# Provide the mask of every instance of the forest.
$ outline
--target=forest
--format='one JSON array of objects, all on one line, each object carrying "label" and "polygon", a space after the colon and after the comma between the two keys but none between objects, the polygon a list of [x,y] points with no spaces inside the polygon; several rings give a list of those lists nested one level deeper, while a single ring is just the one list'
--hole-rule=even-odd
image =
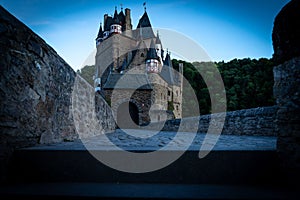
[{"label": "forest", "polygon": [[[172,61],[174,69],[178,70],[179,63],[183,63],[183,73],[185,78],[192,87],[197,98],[198,102],[193,102],[188,89],[187,90],[184,84],[183,99],[183,109],[184,111],[183,116],[188,116],[192,111],[190,109],[198,104],[200,109],[200,114],[207,114],[211,113],[211,99],[209,94],[209,90],[214,91],[214,87],[218,87],[219,82],[217,77],[216,69],[220,72],[225,88],[227,111],[231,111],[250,108],[266,106],[271,106],[275,104],[273,96],[273,86],[274,82],[273,77],[273,68],[274,64],[272,59],[263,58],[257,59],[243,58],[245,59],[234,59],[228,62],[220,61],[222,62],[194,62],[192,63],[174,59]],[[92,76],[93,77],[95,70],[95,66],[86,66],[76,72],[86,79],[92,86],[93,84]],[[216,98],[223,95],[217,94],[213,94]],[[221,98],[216,101],[225,101]]]}]

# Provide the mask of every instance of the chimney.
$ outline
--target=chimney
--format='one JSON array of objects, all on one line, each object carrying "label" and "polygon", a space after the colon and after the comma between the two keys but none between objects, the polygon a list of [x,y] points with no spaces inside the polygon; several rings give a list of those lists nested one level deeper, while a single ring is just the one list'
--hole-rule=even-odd
[{"label": "chimney", "polygon": [[104,30],[105,32],[106,30],[105,31],[106,28],[107,21],[108,15],[109,14],[105,14],[104,17],[104,28],[103,26]]},{"label": "chimney", "polygon": [[131,18],[130,13],[131,12],[129,8],[126,8],[125,11],[125,21],[126,27],[125,25],[126,29],[127,30],[132,30]]}]

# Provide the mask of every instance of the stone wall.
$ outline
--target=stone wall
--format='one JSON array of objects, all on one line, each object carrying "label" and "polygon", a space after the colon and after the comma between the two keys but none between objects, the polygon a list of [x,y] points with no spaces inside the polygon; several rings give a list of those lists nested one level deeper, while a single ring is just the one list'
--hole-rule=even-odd
[{"label": "stone wall", "polygon": [[121,104],[128,102],[132,102],[138,109],[139,121],[139,125],[143,125],[148,123],[150,120],[149,112],[151,103],[151,90],[137,90],[135,91],[131,90],[127,90],[115,89],[113,90],[105,90],[104,92],[106,97],[111,103],[112,111],[116,117],[117,118],[118,109]]},{"label": "stone wall", "polygon": [[[109,108],[101,96],[96,96],[96,105],[95,102],[95,94],[92,87],[73,71],[73,69],[42,39],[38,36],[25,25],[0,6],[0,105],[0,183],[5,174],[5,168],[10,155],[15,148],[31,146],[38,144],[71,141],[79,138],[79,136],[86,137],[90,135],[101,134],[107,131],[112,131],[115,127],[112,115]],[[84,128],[88,129],[91,124],[95,127],[92,133],[85,131],[81,132]],[[86,117],[91,117],[98,118],[92,122],[85,118],[79,119],[84,113]],[[95,114],[95,108],[99,112]],[[81,115],[77,114],[80,110]],[[98,125],[92,124],[98,122]]]},{"label": "stone wall", "polygon": [[[100,120],[104,130],[110,131],[115,127],[110,109],[106,103],[100,95],[95,95],[93,87],[82,78],[74,72],[72,68],[47,44],[38,36],[4,9],[0,6],[0,47],[1,55],[0,65],[1,69],[0,78],[0,128],[1,132],[0,137],[2,143],[7,142],[15,147],[31,145],[39,143],[48,143],[73,140],[78,138],[74,125],[73,112],[74,108],[82,110],[80,111],[92,115],[95,109],[98,111],[97,116]],[[79,101],[83,105],[74,104]]]},{"label": "stone wall", "polygon": [[0,117],[1,143],[8,143],[15,147],[31,145],[42,143],[56,142],[66,140],[72,140],[77,138],[74,127],[72,116],[70,112],[71,101],[70,101],[76,74],[68,64],[48,45],[38,36],[22,23],[12,16],[0,6],[0,32],[0,52],[0,65],[1,69],[0,78]]},{"label": "stone wall", "polygon": [[300,57],[289,60],[274,68],[274,94],[276,101],[278,105],[277,121],[279,136],[277,145],[279,154],[283,162],[282,163],[285,167],[297,169],[300,169],[300,103]]},{"label": "stone wall", "polygon": [[300,1],[296,0],[292,0],[285,6],[282,9],[276,17],[273,30],[273,43],[274,53],[273,58],[277,65],[273,68],[274,76],[274,86],[273,91],[278,107],[276,122],[278,130],[277,150],[280,158],[282,168],[287,176],[287,184],[291,184],[298,183],[300,178],[300,21],[295,19],[300,19]]},{"label": "stone wall", "polygon": [[[256,135],[273,136],[277,136],[277,130],[275,124],[275,120],[277,109],[276,105],[271,107],[262,107],[258,108],[248,109],[224,113],[217,113],[212,115],[214,120],[212,123],[216,125],[221,122],[225,114],[226,116],[225,121],[223,129],[222,134],[233,135]],[[198,127],[197,132],[202,133],[206,133],[211,119],[211,115],[203,115],[199,117],[192,117],[180,119],[170,120],[166,121],[164,125],[161,123],[154,123],[145,128],[150,129],[160,130],[163,126],[162,131],[177,131],[180,125],[181,126],[180,131],[185,131],[189,132],[195,130],[194,127]]]},{"label": "stone wall", "polygon": [[74,87],[72,93],[71,103],[72,105],[70,112],[72,112],[74,124],[76,129],[76,133],[77,133],[80,139],[94,136],[115,130],[115,122],[111,110],[109,106],[99,93],[95,93],[93,87],[84,79],[78,75],[77,75],[75,79]]}]

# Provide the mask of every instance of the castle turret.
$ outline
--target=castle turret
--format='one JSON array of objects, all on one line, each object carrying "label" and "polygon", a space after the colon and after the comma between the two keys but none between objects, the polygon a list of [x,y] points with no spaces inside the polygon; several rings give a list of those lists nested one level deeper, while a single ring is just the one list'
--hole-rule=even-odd
[{"label": "castle turret", "polygon": [[103,36],[103,40],[107,38],[110,34],[110,26],[112,22],[113,18],[112,20],[112,17],[108,16],[108,14],[105,14],[104,17],[104,29]]},{"label": "castle turret", "polygon": [[159,37],[159,33],[157,30],[157,35],[155,45],[156,52],[158,57],[159,57],[160,62],[163,63],[163,54],[162,45],[161,41]]},{"label": "castle turret", "polygon": [[117,11],[117,7],[115,7],[115,11],[113,20],[111,25],[110,26],[110,34],[118,33],[122,33],[122,26],[121,26],[119,17]]},{"label": "castle turret", "polygon": [[102,23],[100,23],[100,26],[98,34],[96,40],[96,46],[98,46],[103,40],[103,36]]},{"label": "castle turret", "polygon": [[149,49],[147,53],[146,64],[146,71],[149,73],[159,73],[161,69],[160,68],[160,64],[159,57],[157,55],[156,48],[155,50],[155,45],[153,40],[151,40],[150,48]]},{"label": "castle turret", "polygon": [[118,16],[119,20],[120,20],[120,24],[122,27],[122,32],[126,30],[126,25],[124,24],[126,24],[125,20],[125,16],[123,12],[123,7],[121,7],[121,10]]}]

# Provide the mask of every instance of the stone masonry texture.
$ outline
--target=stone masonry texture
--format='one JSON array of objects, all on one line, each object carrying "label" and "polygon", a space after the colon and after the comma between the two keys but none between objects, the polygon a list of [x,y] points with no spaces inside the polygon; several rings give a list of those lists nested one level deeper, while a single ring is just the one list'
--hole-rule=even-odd
[{"label": "stone masonry texture", "polygon": [[285,6],[282,9],[276,17],[273,30],[273,40],[274,54],[273,58],[277,63],[273,70],[274,74],[274,84],[273,91],[278,107],[276,121],[278,132],[277,150],[279,155],[282,166],[288,177],[290,182],[298,183],[300,178],[300,108],[300,24],[299,20],[300,14],[300,1],[296,0],[292,0]]},{"label": "stone masonry texture", "polygon": [[16,147],[41,143],[46,143],[65,140],[72,140],[77,137],[74,127],[71,113],[69,112],[71,104],[71,96],[76,74],[68,64],[47,44],[27,27],[2,8],[0,10],[1,29],[0,42],[1,47],[0,52],[1,82],[0,87],[1,109],[1,137],[1,141],[7,141]]},{"label": "stone masonry texture", "polygon": [[[211,122],[215,127],[221,126],[222,119],[225,117],[225,120],[222,132],[222,134],[227,135],[234,135],[269,136],[277,136],[277,130],[275,122],[276,114],[277,110],[277,106],[270,107],[262,107],[235,111],[224,113],[217,113],[210,115],[203,115],[199,117],[190,117],[181,119],[169,120],[164,123],[154,123],[148,126],[147,129],[157,130],[161,129],[165,131],[177,131],[180,126],[180,131],[184,131],[188,132],[192,131],[196,131],[200,133],[206,133]],[[213,117],[214,121],[210,121]]]},{"label": "stone masonry texture", "polygon": [[[78,131],[83,127],[74,123],[72,99],[76,102],[79,98],[83,102],[88,102],[86,107],[77,106],[74,117],[78,117],[78,108],[82,112],[90,112],[92,104],[97,110],[98,114],[93,114],[99,118],[100,127],[92,135],[101,134],[114,128],[115,126],[113,119],[108,106],[100,95],[95,97],[92,87],[87,85],[59,55],[42,39],[21,22],[0,6],[0,103],[0,183],[5,177],[5,168],[10,155],[15,148],[67,141],[73,141],[89,133],[78,135]],[[74,84],[76,84],[76,90],[74,90]],[[82,122],[82,120],[78,120],[74,122]],[[84,93],[79,93],[85,90]]]}]

